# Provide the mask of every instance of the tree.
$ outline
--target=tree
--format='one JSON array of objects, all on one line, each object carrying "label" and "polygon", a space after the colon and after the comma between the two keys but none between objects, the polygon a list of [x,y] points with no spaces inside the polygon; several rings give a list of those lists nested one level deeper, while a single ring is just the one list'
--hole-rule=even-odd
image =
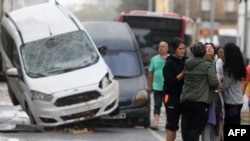
[{"label": "tree", "polygon": [[88,4],[90,5],[84,5],[82,6],[83,8],[77,11],[73,11],[73,12],[80,21],[96,21],[105,20],[110,21],[117,20],[118,18],[119,13],[116,12],[114,7],[102,7],[98,5],[94,5]]},{"label": "tree", "polygon": [[120,5],[117,9],[117,10],[119,13],[123,11],[136,10],[148,10],[148,0],[121,0],[121,4]]}]

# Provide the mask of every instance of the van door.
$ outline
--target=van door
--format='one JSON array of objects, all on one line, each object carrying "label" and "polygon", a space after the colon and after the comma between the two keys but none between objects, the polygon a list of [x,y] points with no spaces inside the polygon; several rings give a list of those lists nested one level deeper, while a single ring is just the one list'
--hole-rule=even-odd
[{"label": "van door", "polygon": [[[23,104],[24,98],[23,90],[22,90],[21,86],[24,85],[21,68],[20,61],[16,45],[15,44],[13,39],[7,34],[5,35],[6,39],[6,44],[3,44],[3,47],[5,51],[6,55],[4,59],[3,60],[3,66],[5,73],[10,68],[17,68],[19,76],[10,76],[6,75],[7,82],[8,88],[10,88],[9,92],[11,92],[14,94],[21,105]],[[8,60],[10,61],[7,61]]]}]

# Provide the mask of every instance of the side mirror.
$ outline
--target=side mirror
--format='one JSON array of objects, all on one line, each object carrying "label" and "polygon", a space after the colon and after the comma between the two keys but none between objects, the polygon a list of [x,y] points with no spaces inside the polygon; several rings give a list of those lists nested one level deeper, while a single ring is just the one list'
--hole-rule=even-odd
[{"label": "side mirror", "polygon": [[17,68],[9,68],[6,72],[7,75],[11,77],[18,77],[18,73],[19,75]]},{"label": "side mirror", "polygon": [[101,55],[105,55],[106,53],[107,48],[104,44],[103,46],[99,46],[98,49]]}]

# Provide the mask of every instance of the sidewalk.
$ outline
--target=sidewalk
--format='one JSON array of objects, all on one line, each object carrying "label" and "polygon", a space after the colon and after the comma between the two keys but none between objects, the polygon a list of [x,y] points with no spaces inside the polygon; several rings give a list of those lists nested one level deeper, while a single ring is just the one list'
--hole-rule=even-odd
[{"label": "sidewalk", "polygon": [[22,106],[13,106],[11,103],[8,93],[6,83],[2,82],[0,82],[0,116],[1,114],[0,121],[0,129],[11,129],[15,128],[16,124],[30,124],[29,118],[25,111],[20,107]]},{"label": "sidewalk", "polygon": [[[242,112],[241,115],[241,124],[244,125],[250,125],[250,114],[247,101],[247,95],[245,95],[244,98],[244,102],[241,112]],[[166,116],[165,109],[164,105],[162,105],[160,118],[159,129],[160,131],[164,131],[165,134],[165,130]],[[153,97],[151,94],[151,124],[153,124],[153,106],[154,102],[153,101]],[[176,141],[182,141],[181,135],[181,131],[180,128],[177,132],[176,139]],[[162,137],[165,138],[166,134]]]}]

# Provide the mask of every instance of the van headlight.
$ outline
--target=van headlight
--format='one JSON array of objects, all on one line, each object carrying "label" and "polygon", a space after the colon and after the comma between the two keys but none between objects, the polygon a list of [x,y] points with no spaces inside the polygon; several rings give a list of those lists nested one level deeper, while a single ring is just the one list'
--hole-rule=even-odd
[{"label": "van headlight", "polygon": [[141,90],[143,91],[138,92],[135,99],[135,105],[138,106],[142,105],[146,103],[147,103],[148,99],[148,94],[145,90]]},{"label": "van headlight", "polygon": [[107,76],[106,74],[104,78],[103,76],[103,78],[99,83],[99,88],[104,89],[108,87],[111,83],[111,80],[109,78],[108,73]]},{"label": "van headlight", "polygon": [[53,98],[53,96],[49,94],[46,94],[41,92],[35,91],[31,91],[31,95],[32,93],[31,98],[32,100],[43,101],[47,102],[51,102]]}]

